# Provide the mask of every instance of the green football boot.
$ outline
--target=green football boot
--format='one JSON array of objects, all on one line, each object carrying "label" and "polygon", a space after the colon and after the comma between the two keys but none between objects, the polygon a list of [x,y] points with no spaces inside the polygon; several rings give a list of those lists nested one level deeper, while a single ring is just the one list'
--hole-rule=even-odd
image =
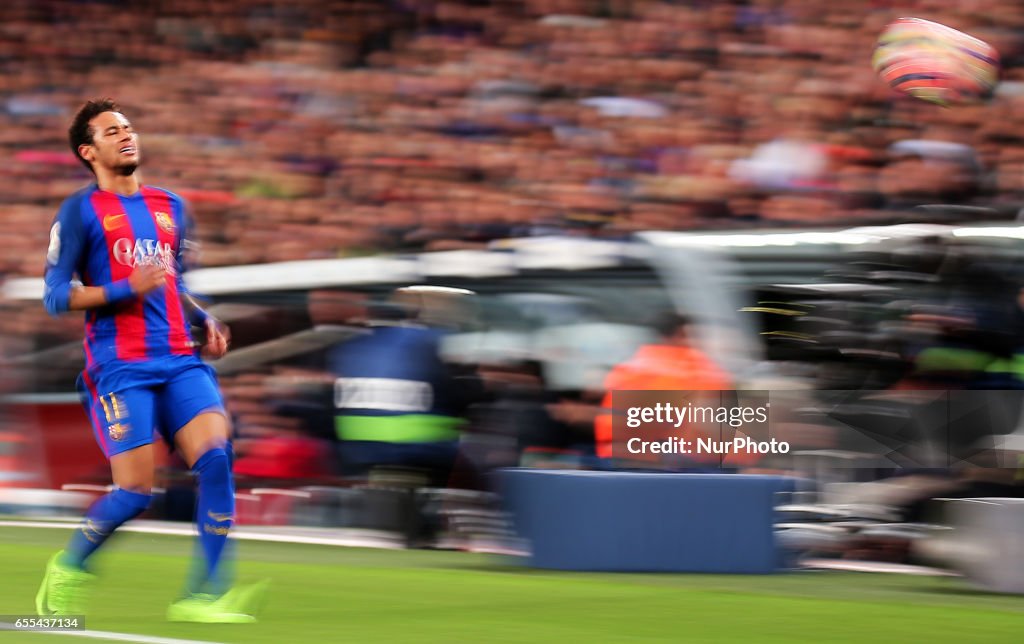
[{"label": "green football boot", "polygon": [[80,569],[64,564],[61,560],[64,554],[63,550],[54,555],[48,562],[44,578],[36,596],[36,610],[38,615],[80,615],[85,613],[88,584],[94,580],[95,576]]},{"label": "green football boot", "polygon": [[171,604],[167,612],[167,620],[174,622],[216,623],[254,623],[264,600],[269,582],[264,581],[253,585],[236,587],[219,597],[207,594],[194,594]]}]

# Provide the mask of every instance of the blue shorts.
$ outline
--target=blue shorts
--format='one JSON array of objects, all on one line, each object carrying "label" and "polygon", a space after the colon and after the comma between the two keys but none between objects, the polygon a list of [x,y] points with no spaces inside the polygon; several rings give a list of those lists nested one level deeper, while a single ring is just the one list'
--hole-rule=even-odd
[{"label": "blue shorts", "polygon": [[114,361],[95,366],[83,372],[78,378],[77,387],[93,427],[96,440],[107,458],[153,442],[156,430],[168,445],[173,445],[174,434],[199,414],[209,411],[224,414],[224,404],[213,369],[194,356],[169,356],[164,358],[142,361]]}]

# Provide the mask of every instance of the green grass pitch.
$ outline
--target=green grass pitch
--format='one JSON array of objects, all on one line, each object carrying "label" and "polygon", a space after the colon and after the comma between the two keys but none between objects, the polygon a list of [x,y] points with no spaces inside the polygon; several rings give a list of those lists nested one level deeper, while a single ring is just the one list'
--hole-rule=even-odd
[{"label": "green grass pitch", "polygon": [[[89,630],[217,642],[259,643],[342,642],[640,642],[673,641],[718,642],[1005,642],[1024,641],[1024,598],[977,592],[958,579],[851,573],[808,572],[763,576],[665,575],[564,573],[530,570],[499,557],[447,552],[377,550],[239,541],[237,573],[241,582],[272,578],[271,593],[260,623],[253,625],[198,625],[166,623],[163,616],[167,603],[177,595],[189,565],[192,545],[188,538],[127,534],[112,542],[97,562],[99,578],[86,624]],[[63,545],[70,531],[53,529],[0,528],[0,615],[31,614],[33,599],[47,557]],[[0,643],[91,641],[52,634],[0,632]]]}]

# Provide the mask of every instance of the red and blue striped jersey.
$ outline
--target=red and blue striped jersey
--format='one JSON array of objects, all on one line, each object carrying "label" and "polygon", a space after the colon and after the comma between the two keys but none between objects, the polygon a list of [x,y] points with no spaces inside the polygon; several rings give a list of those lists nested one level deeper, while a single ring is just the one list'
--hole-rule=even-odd
[{"label": "red and blue striped jersey", "polygon": [[94,184],[77,192],[63,202],[51,228],[45,276],[44,302],[49,313],[55,315],[67,311],[74,278],[87,286],[101,286],[128,278],[137,265],[156,262],[166,269],[166,286],[141,297],[86,311],[84,343],[87,369],[112,360],[136,361],[175,355],[193,355],[195,351],[181,301],[185,288],[182,280],[183,264],[182,258],[188,221],[183,200],[177,195],[159,188],[144,186],[135,195],[127,196],[101,190]]}]

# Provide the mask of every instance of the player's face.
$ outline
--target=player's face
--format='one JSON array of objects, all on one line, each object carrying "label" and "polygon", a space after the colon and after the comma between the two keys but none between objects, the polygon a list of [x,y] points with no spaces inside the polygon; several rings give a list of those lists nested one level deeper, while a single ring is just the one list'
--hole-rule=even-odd
[{"label": "player's face", "polygon": [[138,137],[131,124],[123,114],[116,112],[103,112],[89,121],[93,132],[93,144],[81,147],[82,155],[92,162],[94,166],[102,166],[122,175],[132,175],[141,161]]}]

